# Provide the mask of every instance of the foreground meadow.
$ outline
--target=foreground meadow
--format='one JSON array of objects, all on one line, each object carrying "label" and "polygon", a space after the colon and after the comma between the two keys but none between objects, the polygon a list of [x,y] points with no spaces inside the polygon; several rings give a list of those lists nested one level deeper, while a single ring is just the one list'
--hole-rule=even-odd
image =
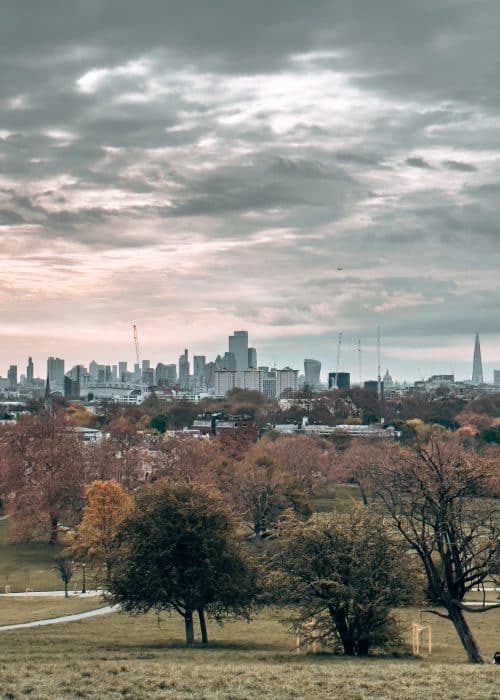
[{"label": "foreground meadow", "polygon": [[[41,628],[0,633],[0,697],[13,700],[30,697],[35,699],[82,698],[106,699],[117,698],[178,698],[252,700],[259,698],[340,698],[363,700],[373,698],[402,699],[500,699],[500,668],[490,664],[480,667],[467,665],[450,625],[437,617],[431,620],[435,648],[431,657],[413,658],[402,648],[399,657],[381,657],[364,660],[336,657],[329,654],[293,654],[295,640],[267,610],[250,623],[234,622],[221,627],[210,625],[211,643],[208,648],[197,647],[189,651],[183,647],[183,628],[177,618],[165,616],[159,621],[154,615],[133,618],[116,613],[101,618]],[[484,615],[475,615],[471,621],[485,654],[490,656],[495,648],[500,622],[500,610]],[[407,640],[410,621],[417,618],[417,611],[404,611],[403,616]]]}]

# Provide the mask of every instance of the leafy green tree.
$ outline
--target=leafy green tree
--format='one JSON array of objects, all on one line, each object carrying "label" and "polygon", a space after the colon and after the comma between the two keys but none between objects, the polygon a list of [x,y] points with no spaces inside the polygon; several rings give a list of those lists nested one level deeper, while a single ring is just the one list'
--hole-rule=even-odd
[{"label": "leafy green tree", "polygon": [[159,481],[144,488],[136,497],[133,512],[122,522],[117,535],[117,550],[109,587],[114,598],[129,613],[144,613],[152,609],[158,612],[165,610],[178,612],[184,618],[187,647],[194,644],[193,614],[198,613],[202,642],[208,643],[205,614],[219,622],[229,616],[241,616],[247,618],[255,596],[256,586],[256,572],[237,541],[234,524],[229,513],[218,500],[199,488]]},{"label": "leafy green tree", "polygon": [[164,414],[159,414],[154,416],[150,420],[150,427],[160,433],[165,433],[167,428],[168,422],[168,417]]},{"label": "leafy green tree", "polygon": [[416,599],[419,588],[412,560],[400,545],[394,543],[386,533],[382,520],[372,512],[360,507],[348,513],[331,515],[320,519],[312,519],[304,523],[294,518],[286,519],[280,537],[281,546],[271,559],[271,585],[281,601],[294,611],[286,619],[294,630],[300,630],[304,637],[311,636],[347,655],[366,656],[372,647],[386,647],[399,642],[399,636],[396,621],[391,611],[393,607],[409,603]]}]

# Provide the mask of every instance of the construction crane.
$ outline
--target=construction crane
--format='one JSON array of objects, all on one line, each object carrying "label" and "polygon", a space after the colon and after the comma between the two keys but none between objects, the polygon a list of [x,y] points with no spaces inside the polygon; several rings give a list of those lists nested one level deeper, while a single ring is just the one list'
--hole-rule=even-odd
[{"label": "construction crane", "polygon": [[136,356],[136,360],[139,365],[140,363],[140,353],[138,335],[137,328],[135,324],[133,326],[133,335],[135,347]]},{"label": "construction crane", "polygon": [[338,390],[338,379],[340,364],[340,356],[343,333],[344,332],[339,332],[338,343],[337,351],[336,364],[335,385],[335,386]]}]

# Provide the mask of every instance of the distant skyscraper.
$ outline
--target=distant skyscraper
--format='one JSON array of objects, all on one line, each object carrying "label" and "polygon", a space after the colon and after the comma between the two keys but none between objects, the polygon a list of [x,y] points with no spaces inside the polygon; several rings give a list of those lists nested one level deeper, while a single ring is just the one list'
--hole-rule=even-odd
[{"label": "distant skyscraper", "polygon": [[34,372],[33,362],[31,357],[29,357],[27,367],[26,374],[26,378],[27,384],[33,384]]},{"label": "distant skyscraper", "polygon": [[8,388],[13,390],[16,389],[18,381],[17,374],[17,365],[11,365],[9,368],[7,375],[8,383]]},{"label": "distant skyscraper", "polygon": [[64,378],[65,374],[64,367],[64,360],[60,358],[49,357],[47,361],[47,373],[49,378],[50,386],[52,391],[57,390],[62,393],[64,390]]},{"label": "distant skyscraper", "polygon": [[118,377],[119,381],[125,381],[125,378],[128,371],[127,366],[127,362],[125,361],[119,361],[118,366]]},{"label": "distant skyscraper", "polygon": [[179,357],[179,369],[178,374],[179,378],[179,382],[181,389],[189,389],[189,378],[190,368],[188,356],[188,351],[187,347],[184,351],[184,354]]},{"label": "distant skyscraper", "polygon": [[197,388],[201,388],[205,385],[204,376],[204,369],[206,362],[206,356],[194,355],[193,358],[193,372],[195,387]]},{"label": "distant skyscraper", "polygon": [[350,372],[338,372],[338,376],[336,372],[330,372],[328,375],[328,385],[330,390],[336,388],[340,390],[350,390]]},{"label": "distant skyscraper", "polygon": [[500,370],[494,370],[493,373],[493,382],[494,386],[500,387]]},{"label": "distant skyscraper", "polygon": [[[233,371],[237,369],[237,364],[235,354],[232,352],[226,352],[223,357],[221,361],[221,369],[227,370],[231,370]],[[217,366],[217,359],[216,364]]]},{"label": "distant skyscraper", "polygon": [[304,359],[304,383],[311,387],[316,387],[320,385],[321,362],[317,360],[311,359]]},{"label": "distant skyscraper", "polygon": [[248,367],[253,369],[257,369],[257,352],[256,348],[250,347],[252,348],[248,348]]},{"label": "distant skyscraper", "polygon": [[475,340],[473,361],[472,382],[473,385],[479,385],[484,383],[483,373],[479,335],[480,334],[476,333]]},{"label": "distant skyscraper", "polygon": [[248,368],[248,332],[242,330],[240,331],[234,331],[233,335],[229,337],[229,352],[234,354],[236,361],[236,370],[244,370]]}]

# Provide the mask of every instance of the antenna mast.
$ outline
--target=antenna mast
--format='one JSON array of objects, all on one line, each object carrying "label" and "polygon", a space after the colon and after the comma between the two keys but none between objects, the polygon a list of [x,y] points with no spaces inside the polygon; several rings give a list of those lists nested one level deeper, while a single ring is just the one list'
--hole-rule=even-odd
[{"label": "antenna mast", "polygon": [[381,396],[381,370],[380,347],[380,328],[381,327],[377,326],[377,394],[380,399]]},{"label": "antenna mast", "polygon": [[337,351],[336,364],[335,385],[335,386],[338,390],[338,379],[340,363],[340,358],[341,346],[343,334],[343,332],[339,332],[338,343]]},{"label": "antenna mast", "polygon": [[361,388],[362,386],[362,362],[361,343],[361,339],[358,339],[358,351],[359,371],[359,382]]}]

